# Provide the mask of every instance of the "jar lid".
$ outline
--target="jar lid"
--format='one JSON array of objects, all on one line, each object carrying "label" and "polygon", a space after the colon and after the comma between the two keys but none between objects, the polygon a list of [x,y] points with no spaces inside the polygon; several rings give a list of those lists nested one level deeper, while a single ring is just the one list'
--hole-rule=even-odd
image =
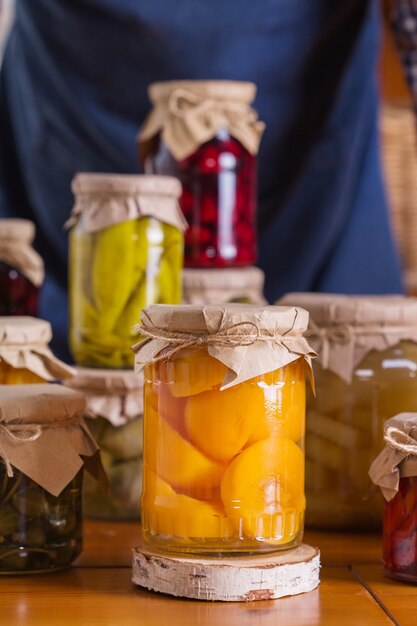
[{"label": "jar lid", "polygon": [[65,225],[70,228],[76,224],[81,215],[83,216],[83,227],[86,232],[93,233],[112,226],[119,223],[144,217],[151,217],[184,231],[188,225],[179,206],[179,197],[181,193],[181,185],[178,179],[168,176],[77,173],[72,182],[72,189],[76,197],[75,203],[70,218]]},{"label": "jar lid", "polygon": [[81,368],[79,367],[75,369],[75,375],[67,383],[69,387],[81,390],[85,393],[125,394],[131,392],[142,391],[143,387],[143,377],[134,372],[134,370],[119,370],[103,369]]},{"label": "jar lid", "polygon": [[249,104],[253,102],[256,94],[256,86],[253,82],[243,81],[215,80],[180,80],[176,81],[155,82],[150,85],[148,91],[151,101],[155,103],[161,100],[168,99],[175,90],[184,90],[199,96],[205,99],[232,100]]},{"label": "jar lid", "polygon": [[244,268],[200,269],[198,268],[185,268],[183,271],[183,284],[185,289],[199,289],[204,290],[214,288],[219,289],[227,289],[231,288],[235,291],[247,288],[255,288],[262,289],[264,282],[264,274],[262,270],[256,267],[246,267]]},{"label": "jar lid", "polygon": [[181,183],[177,178],[170,176],[144,175],[120,174],[94,173],[77,173],[73,179],[71,185],[73,193],[77,195],[87,194],[124,195],[160,195],[178,198],[181,194]]},{"label": "jar lid", "polygon": [[31,244],[35,235],[35,227],[34,223],[28,220],[17,218],[7,219],[0,219],[0,240],[9,240],[19,241],[24,243]]},{"label": "jar lid", "polygon": [[47,345],[52,338],[52,328],[48,321],[26,316],[0,316],[0,346],[27,346],[35,344],[40,345]]},{"label": "jar lid", "polygon": [[148,339],[133,347],[136,357],[137,370],[156,358],[160,352],[164,351],[164,358],[169,358],[184,348],[206,346],[209,354],[227,366],[228,370],[221,388],[227,388],[284,366],[301,357],[310,365],[311,357],[316,355],[303,336],[308,323],[308,312],[298,307],[262,306],[232,303],[217,305],[152,305],[141,311],[141,324],[138,328],[138,332]]},{"label": "jar lid", "polygon": [[65,427],[69,423],[79,423],[83,416],[86,405],[86,400],[83,394],[61,385],[44,383],[44,384],[12,385],[0,385],[0,409],[1,421],[8,423],[12,422],[22,424],[47,424],[51,422],[62,422]]}]

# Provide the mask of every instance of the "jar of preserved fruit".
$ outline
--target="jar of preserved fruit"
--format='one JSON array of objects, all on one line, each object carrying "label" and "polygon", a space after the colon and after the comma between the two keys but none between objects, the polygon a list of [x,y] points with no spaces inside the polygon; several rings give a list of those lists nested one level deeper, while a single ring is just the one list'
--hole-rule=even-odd
[{"label": "jar of preserved fruit", "polygon": [[147,173],[173,175],[180,179],[182,186],[181,207],[189,224],[185,237],[185,267],[227,267],[252,265],[256,259],[256,156],[264,125],[250,105],[255,98],[256,88],[253,83],[230,81],[173,81],[152,84],[149,89],[149,95],[154,106],[138,137],[139,150],[141,163]]},{"label": "jar of preserved fruit", "polygon": [[134,347],[138,369],[144,366],[144,452],[142,508],[143,539],[150,544],[174,551],[218,554],[283,550],[301,543],[304,519],[304,460],[305,370],[309,365],[312,352],[303,336],[309,316],[303,309],[284,307],[258,307],[254,305],[226,304],[207,306],[150,306],[142,312],[140,332],[149,339]]},{"label": "jar of preserved fruit", "polygon": [[383,430],[386,419],[401,411],[417,411],[417,299],[400,296],[352,296],[329,294],[297,294],[286,295],[279,303],[306,307],[310,314],[310,325],[308,337],[320,356],[314,365],[317,397],[307,396],[306,463],[307,526],[345,530],[378,530],[381,525],[383,501],[378,489],[369,481],[368,470],[383,442]]},{"label": "jar of preserved fruit", "polygon": [[32,222],[22,219],[0,219],[0,315],[36,316],[38,312],[38,302],[39,290],[44,280],[44,267],[42,259],[36,251],[31,247],[35,234],[35,227]]},{"label": "jar of preserved fruit", "polygon": [[264,274],[262,270],[256,267],[241,268],[205,269],[196,268],[183,270],[183,302],[189,304],[213,304],[229,302],[237,302],[251,304],[265,305],[266,301],[263,296]]},{"label": "jar of preserved fruit", "polygon": [[26,384],[59,381],[69,378],[74,375],[74,369],[56,358],[47,345],[52,340],[52,332],[51,325],[47,321],[29,317],[0,316],[0,384]]},{"label": "jar of preserved fruit", "polygon": [[85,396],[59,385],[40,384],[28,385],[0,386],[0,574],[11,573],[32,573],[58,569],[67,566],[80,554],[82,547],[82,471],[84,465],[96,474],[101,470],[98,449],[82,419],[85,407]]},{"label": "jar of preserved fruit", "polygon": [[142,488],[143,417],[143,378],[128,370],[106,370],[78,368],[75,376],[67,384],[72,388],[84,393],[87,399],[85,420],[101,450],[101,459],[109,481],[109,488],[104,492],[93,478],[87,475],[84,481],[84,515],[88,517],[115,520],[131,520],[140,518],[140,500]]},{"label": "jar of preserved fruit", "polygon": [[417,582],[417,413],[402,413],[388,420],[385,424],[385,447],[372,464],[369,474],[373,482],[380,487],[385,500],[383,523],[383,562],[385,571],[389,576],[411,582]]},{"label": "jar of preserved fruit", "polygon": [[125,368],[133,367],[133,354],[130,347],[137,336],[134,326],[141,308],[152,303],[181,303],[181,275],[183,252],[183,233],[186,223],[178,205],[181,188],[179,181],[171,177],[95,174],[77,174],[71,185],[76,198],[71,220],[69,289],[70,301],[70,345],[75,362],[86,367]]}]

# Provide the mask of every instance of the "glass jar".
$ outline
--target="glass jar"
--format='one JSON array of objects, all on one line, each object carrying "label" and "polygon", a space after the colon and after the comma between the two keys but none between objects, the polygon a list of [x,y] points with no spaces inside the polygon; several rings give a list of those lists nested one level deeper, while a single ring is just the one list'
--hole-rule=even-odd
[{"label": "glass jar", "polygon": [[39,290],[44,278],[44,268],[42,259],[31,246],[35,235],[35,227],[33,223],[27,220],[19,219],[0,219],[0,316],[7,316],[37,316],[38,309]]},{"label": "glass jar", "polygon": [[83,395],[58,385],[25,385],[0,386],[0,411],[2,418],[2,428],[0,434],[0,574],[11,573],[32,573],[57,569],[67,566],[80,554],[82,547],[82,467],[84,463],[93,471],[102,470],[96,454],[97,447],[82,422],[85,400]]},{"label": "glass jar", "polygon": [[253,265],[257,255],[256,232],[256,155],[263,127],[250,105],[255,96],[256,89],[253,83],[221,81],[176,81],[151,85],[149,93],[155,108],[144,125],[139,137],[140,157],[141,163],[147,173],[174,175],[182,182],[182,193],[180,204],[189,226],[185,236],[185,266],[216,268]]},{"label": "glass jar", "polygon": [[135,327],[140,309],[151,303],[176,303],[181,301],[181,279],[184,219],[178,206],[178,199],[181,189],[177,180],[169,177],[94,174],[78,174],[73,181],[72,188],[77,197],[71,221],[69,290],[70,298],[70,346],[75,361],[84,367],[130,368],[133,364],[133,354],[130,347],[137,335]]},{"label": "glass jar", "polygon": [[331,294],[288,294],[281,302],[306,307],[312,315],[309,338],[320,357],[314,366],[316,390],[316,399],[311,392],[307,397],[306,447],[306,484],[307,506],[306,522],[309,527],[342,530],[378,530],[381,526],[383,503],[380,491],[369,479],[368,470],[383,441],[384,422],[399,411],[417,411],[417,300],[399,296],[342,296]]},{"label": "glass jar", "polygon": [[59,380],[63,380],[72,376],[75,372],[72,368],[56,358],[50,350],[48,344],[52,338],[52,330],[49,322],[31,317],[0,316],[0,385],[19,384],[28,384]]},{"label": "glass jar", "polygon": [[215,304],[223,302],[236,302],[263,305],[267,303],[263,296],[264,274],[262,270],[256,267],[248,267],[246,268],[200,269],[184,269],[183,274],[183,302],[189,304]]},{"label": "glass jar", "polygon": [[[280,332],[290,331],[295,311],[245,305],[202,307],[184,305],[168,311],[158,307],[149,307],[142,318],[142,329],[153,328],[152,334],[164,336],[164,323],[171,339],[176,332],[175,342],[161,351],[161,341],[155,345],[156,356],[152,346],[140,346],[136,361],[140,364],[141,349],[157,357],[145,366],[144,449],[142,512],[143,537],[149,544],[175,551],[218,554],[283,550],[299,545],[302,539],[305,507],[304,482],[305,360],[299,355],[276,351],[269,363],[281,361],[282,367],[264,372],[273,347],[262,340],[265,328],[269,332],[281,317]],[[234,337],[232,346],[225,344],[238,327],[242,334]],[[259,374],[259,362],[249,363],[255,354],[264,361]],[[225,388],[225,381],[232,378],[231,371],[235,373],[235,382]],[[203,344],[208,332],[210,336],[210,349]],[[209,354],[214,349],[217,359]]]},{"label": "glass jar", "polygon": [[85,394],[87,401],[85,420],[97,443],[100,447],[102,461],[109,483],[105,492],[91,476],[86,475],[84,481],[84,516],[92,518],[114,520],[134,520],[140,518],[140,500],[142,488],[143,418],[143,378],[128,370],[107,370],[78,368],[75,377],[68,381],[67,385]]}]

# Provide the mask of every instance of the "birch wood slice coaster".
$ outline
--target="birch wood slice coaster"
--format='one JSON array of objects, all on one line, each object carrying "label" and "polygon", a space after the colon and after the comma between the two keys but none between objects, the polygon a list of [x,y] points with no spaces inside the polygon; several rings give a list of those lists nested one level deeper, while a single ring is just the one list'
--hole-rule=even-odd
[{"label": "birch wood slice coaster", "polygon": [[198,557],[174,554],[170,554],[142,545],[133,550],[132,580],[135,584],[150,590],[179,597],[213,601],[249,601],[273,599],[303,593],[314,590],[319,585],[320,553],[318,549],[302,543],[300,546],[291,550],[266,555],[222,558]]}]

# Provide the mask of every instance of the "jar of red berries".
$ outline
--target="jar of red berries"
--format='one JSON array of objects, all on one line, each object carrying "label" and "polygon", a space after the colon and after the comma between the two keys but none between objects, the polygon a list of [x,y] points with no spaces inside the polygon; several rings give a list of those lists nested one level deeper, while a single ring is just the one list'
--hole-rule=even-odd
[{"label": "jar of red berries", "polygon": [[256,94],[256,86],[248,82],[224,81],[174,81],[151,84],[149,94],[154,107],[144,124],[138,138],[140,161],[146,173],[174,175],[181,180],[183,190],[180,204],[189,225],[185,238],[185,266],[190,267],[235,267],[252,265],[256,259],[256,156],[264,126],[251,106]]}]

